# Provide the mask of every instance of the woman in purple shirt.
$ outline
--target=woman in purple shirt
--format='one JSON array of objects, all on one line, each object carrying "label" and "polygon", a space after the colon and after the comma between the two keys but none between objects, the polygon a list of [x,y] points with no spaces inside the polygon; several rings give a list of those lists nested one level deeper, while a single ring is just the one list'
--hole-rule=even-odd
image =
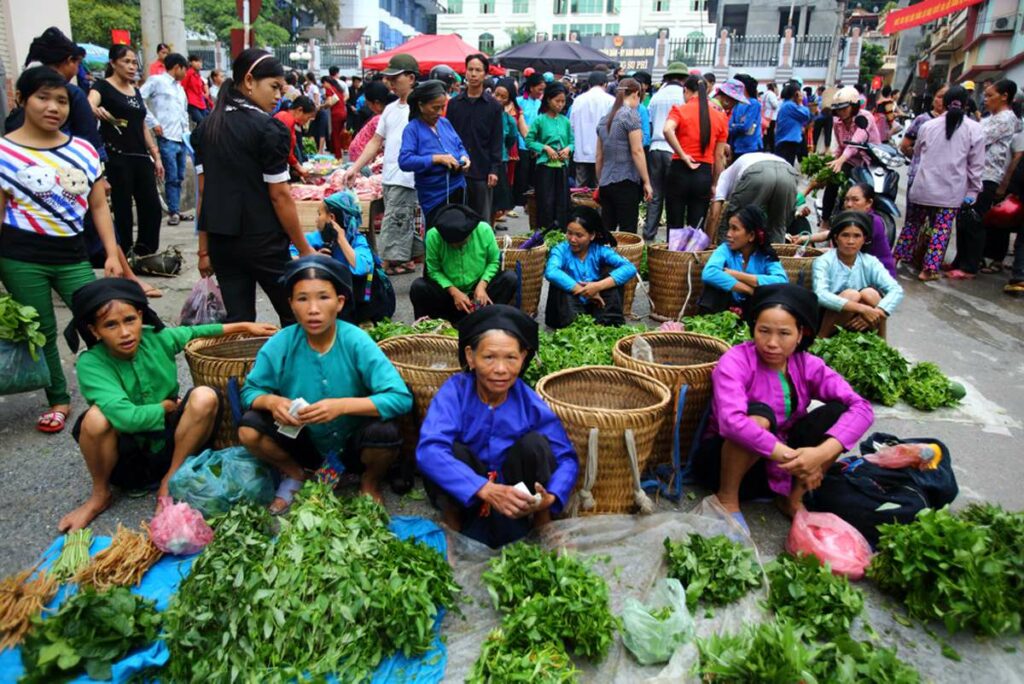
[{"label": "woman in purple shirt", "polygon": [[[823,475],[840,454],[854,447],[874,420],[870,403],[855,393],[845,379],[808,351],[818,326],[818,301],[810,290],[793,284],[759,286],[753,296],[747,319],[754,339],[736,346],[723,355],[712,375],[713,397],[708,430],[695,458],[695,473],[704,486],[717,490],[717,498],[742,527],[746,528],[739,500],[778,494],[780,508],[790,517],[803,507],[803,494],[820,486]],[[807,412],[812,400],[823,402],[822,406]]]},{"label": "woman in purple shirt", "polygon": [[880,216],[873,211],[873,203],[875,195],[874,189],[866,183],[857,183],[850,187],[845,197],[844,206],[846,210],[862,212],[867,214],[872,218],[873,229],[866,252],[878,258],[889,273],[895,278],[897,273],[891,247],[888,240],[884,223]]}]

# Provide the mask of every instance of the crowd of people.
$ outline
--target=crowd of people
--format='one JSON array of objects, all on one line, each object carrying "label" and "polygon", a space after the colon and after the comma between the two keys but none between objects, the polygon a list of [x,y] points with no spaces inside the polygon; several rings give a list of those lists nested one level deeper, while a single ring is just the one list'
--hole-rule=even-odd
[{"label": "crowd of people", "polygon": [[[866,96],[855,86],[813,91],[797,81],[761,86],[745,73],[722,81],[673,62],[655,91],[650,73],[597,69],[577,80],[525,70],[522,80],[490,77],[490,58],[476,53],[465,59],[464,77],[439,66],[424,81],[414,56],[398,54],[370,80],[289,72],[273,55],[255,48],[241,51],[228,74],[201,75],[202,62],[161,47],[140,87],[138,54],[128,45],[112,46],[107,72],[84,92],[75,80],[84,51],[54,28],[32,42],[30,62],[17,81],[17,107],[0,142],[0,196],[6,215],[0,235],[0,280],[17,301],[37,308],[51,378],[38,430],[60,433],[72,411],[62,370],[51,290],[72,309],[74,320],[65,335],[73,351],[82,338],[89,349],[77,358],[79,388],[88,406],[72,428],[93,480],[90,498],[60,522],[61,530],[82,528],[111,503],[111,485],[167,491],[168,481],[185,459],[209,442],[226,402],[213,388],[197,386],[180,398],[175,358],[192,338],[240,333],[270,335],[241,391],[240,443],[282,475],[272,511],[283,512],[310,473],[324,465],[359,474],[362,492],[378,498],[403,442],[395,420],[411,410],[411,396],[394,367],[357,324],[381,320],[396,310],[389,278],[417,273],[408,290],[415,317],[443,318],[457,325],[464,372],[443,386],[429,409],[415,453],[429,496],[451,526],[495,546],[521,536],[563,509],[577,478],[578,461],[561,423],[521,378],[538,346],[538,324],[515,307],[518,276],[502,269],[496,233],[518,207],[532,205],[540,234],[558,229],[566,236],[548,255],[546,325],[561,329],[585,312],[601,324],[623,324],[623,290],[638,270],[617,252],[615,232],[641,233],[648,242],[688,226],[704,233],[710,249],[699,307],[708,314],[732,309],[747,319],[754,339],[727,352],[715,372],[711,419],[699,446],[706,482],[740,523],[739,486],[754,468],[791,514],[839,454],[855,445],[872,423],[871,406],[806,348],[840,327],[884,333],[903,296],[897,268],[913,267],[921,280],[966,279],[1003,270],[1013,229],[985,230],[980,217],[1007,194],[1022,192],[1024,137],[1014,82],[986,83],[982,107],[964,84],[943,85],[926,111],[901,131],[897,92]],[[160,250],[161,182],[171,224],[196,218],[199,272],[217,276],[226,309],[226,323],[168,329],[146,303],[160,293],[134,277],[125,256]],[[871,184],[827,184],[816,226],[794,163],[814,151],[831,151],[830,171],[849,175],[870,162],[867,146],[891,142],[902,133],[901,151],[912,158],[906,222],[893,249]],[[352,193],[332,193],[321,203],[315,227],[302,225],[288,184],[305,176],[301,137],[351,162],[343,177],[347,184],[380,159],[385,213],[375,252],[362,232]],[[811,289],[789,283],[774,246],[788,241],[819,244]],[[182,212],[181,189],[190,156],[199,178],[196,216]],[[1018,230],[1008,294],[1024,291],[1024,232]],[[267,294],[282,328],[256,322],[256,285]],[[956,226],[956,259],[947,265],[944,252]],[[586,188],[590,202],[573,202],[576,188]]]}]

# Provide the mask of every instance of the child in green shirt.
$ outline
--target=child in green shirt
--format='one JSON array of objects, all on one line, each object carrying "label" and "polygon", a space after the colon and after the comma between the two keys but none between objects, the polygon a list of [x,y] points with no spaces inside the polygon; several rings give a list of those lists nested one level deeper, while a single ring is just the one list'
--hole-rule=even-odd
[{"label": "child in green shirt", "polygon": [[79,335],[89,347],[76,361],[79,387],[90,408],[76,422],[72,434],[79,444],[92,479],[92,492],[86,502],[62,518],[57,528],[64,533],[85,527],[112,502],[111,484],[133,490],[157,486],[157,497],[168,495],[168,482],[187,456],[201,451],[214,434],[220,414],[220,397],[215,389],[203,386],[190,389],[180,400],[175,357],[191,339],[239,333],[261,336],[272,335],[276,327],[259,323],[216,324],[167,328],[149,307],[144,292],[136,282],[120,278],[104,278],[85,285],[74,293],[72,300],[74,318],[65,335],[73,351],[77,351]]},{"label": "child in green shirt", "polygon": [[565,88],[561,83],[553,82],[546,85],[540,107],[540,114],[533,122],[525,139],[528,148],[537,155],[535,180],[536,204],[539,228],[566,228],[569,209],[569,188],[567,167],[574,148],[572,128],[568,118],[560,113],[565,109],[567,96]]}]

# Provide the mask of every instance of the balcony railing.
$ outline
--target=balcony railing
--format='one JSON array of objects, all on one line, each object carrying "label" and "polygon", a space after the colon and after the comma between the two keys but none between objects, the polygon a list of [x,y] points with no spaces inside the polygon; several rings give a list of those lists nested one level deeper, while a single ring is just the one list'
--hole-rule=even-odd
[{"label": "balcony railing", "polygon": [[778,36],[737,36],[732,38],[732,46],[730,54],[730,67],[739,67],[777,66],[780,40]]}]

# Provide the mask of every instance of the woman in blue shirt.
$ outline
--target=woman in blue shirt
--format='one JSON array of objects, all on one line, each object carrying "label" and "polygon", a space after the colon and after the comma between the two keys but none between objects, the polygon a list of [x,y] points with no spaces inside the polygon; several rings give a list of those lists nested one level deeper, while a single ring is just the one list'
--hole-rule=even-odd
[{"label": "woman in blue shirt", "polygon": [[399,374],[370,337],[358,327],[337,319],[352,291],[351,274],[341,263],[323,255],[311,255],[291,262],[282,277],[297,324],[284,328],[262,347],[241,391],[242,406],[247,410],[240,423],[239,440],[252,454],[280,471],[283,478],[270,509],[275,515],[285,511],[309,474],[323,465],[338,472],[346,470],[361,474],[361,492],[381,501],[380,482],[397,456],[402,441],[394,419],[412,410],[412,396]]},{"label": "woman in blue shirt", "polygon": [[763,150],[761,123],[762,106],[757,96],[757,82],[750,75],[740,74],[734,77],[743,84],[747,99],[747,103],[738,103],[733,107],[729,120],[729,138],[732,148],[734,160],[749,152],[757,152]]},{"label": "woman in blue shirt", "polygon": [[749,298],[758,286],[788,282],[786,273],[768,239],[766,214],[758,206],[746,205],[729,218],[725,243],[717,247],[704,267],[702,274],[704,290],[699,306],[703,313],[716,313],[733,308],[745,308]]},{"label": "woman in blue shirt", "polygon": [[492,305],[474,312],[459,324],[459,355],[464,371],[449,379],[435,395],[421,428],[416,457],[430,501],[442,511],[444,522],[451,528],[495,548],[524,537],[532,527],[542,527],[565,507],[577,481],[578,465],[575,450],[557,416],[521,378],[538,346],[538,323],[512,306]]},{"label": "woman in blue shirt", "polygon": [[791,164],[795,163],[801,146],[806,147],[806,139],[804,135],[804,127],[811,121],[811,114],[808,108],[803,105],[803,94],[797,82],[790,82],[784,87],[780,97],[782,102],[776,118],[775,133],[775,154],[781,157]]},{"label": "woman in blue shirt", "polygon": [[442,81],[430,80],[417,85],[408,99],[410,109],[409,122],[403,132],[399,163],[401,170],[415,173],[415,184],[420,207],[427,226],[432,226],[433,211],[446,204],[466,204],[466,181],[463,173],[471,166],[469,156],[459,136],[449,121],[441,115],[449,101]]},{"label": "woman in blue shirt", "polygon": [[616,240],[605,228],[600,214],[591,207],[577,206],[570,215],[565,241],[555,246],[547,260],[545,276],[549,283],[545,322],[551,328],[566,328],[581,312],[590,315],[600,325],[621,325],[625,323],[622,310],[623,286],[637,276],[637,270],[629,261],[615,251]]}]

